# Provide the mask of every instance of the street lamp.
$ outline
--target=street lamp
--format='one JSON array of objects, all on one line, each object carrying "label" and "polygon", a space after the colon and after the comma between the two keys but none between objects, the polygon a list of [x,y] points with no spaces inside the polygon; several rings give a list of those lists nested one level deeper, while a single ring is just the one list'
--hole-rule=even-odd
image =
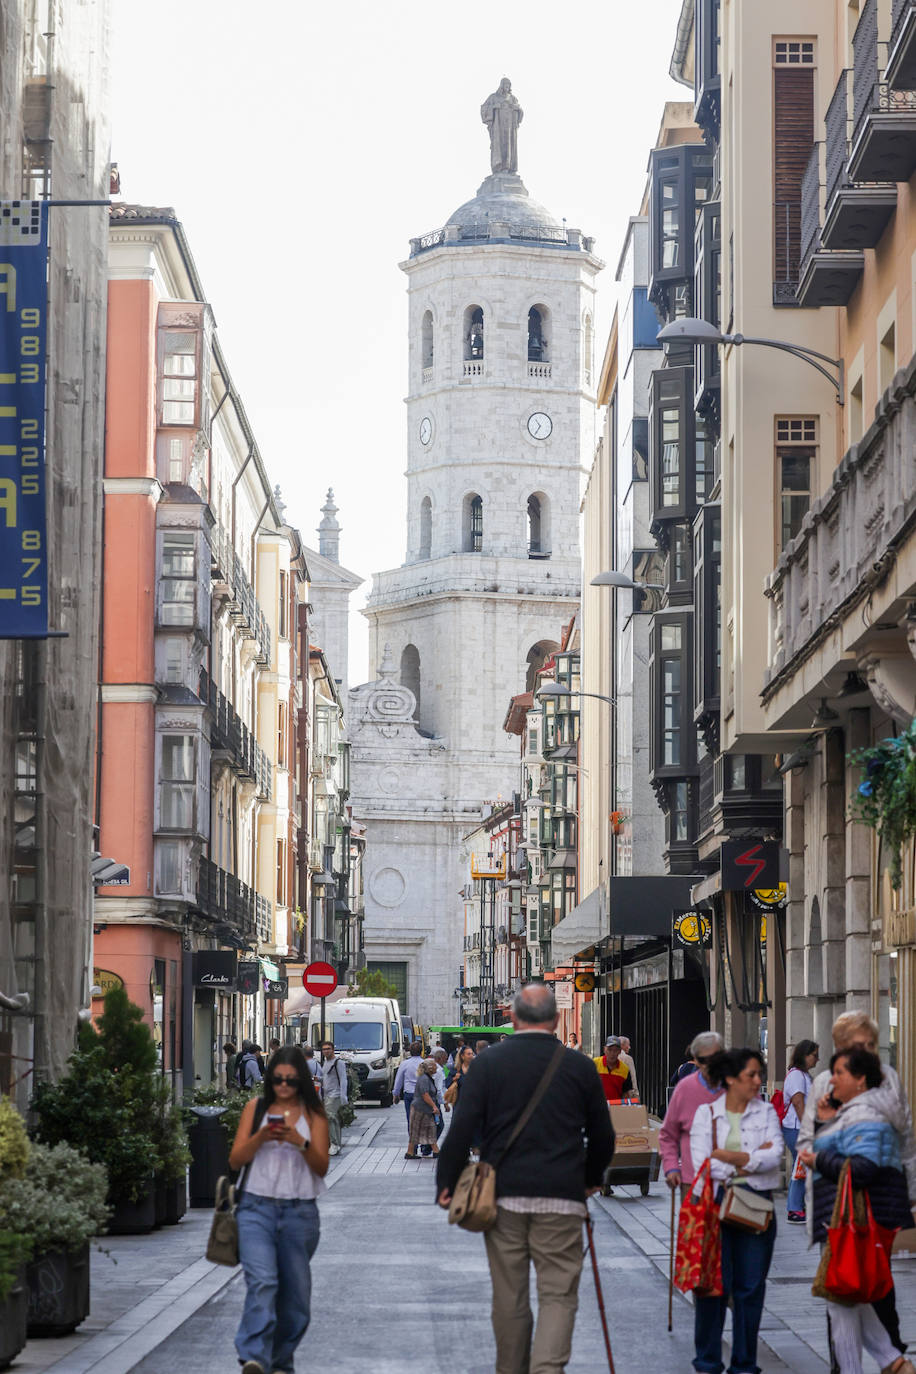
[{"label": "street lamp", "polygon": [[[838,403],[842,406],[845,402],[845,367],[843,359],[834,359],[825,354],[798,344],[763,337],[747,337],[740,333],[726,334],[709,322],[695,317],[687,317],[673,321],[659,330],[656,338],[663,344],[680,342],[697,346],[728,344],[740,345],[747,344],[770,347],[787,352],[806,362],[827,378],[836,389]],[[836,377],[821,364],[826,364],[837,371]]]},{"label": "street lamp", "polygon": [[586,692],[578,690],[574,692],[564,684],[553,682],[547,682],[540,687],[536,693],[537,697],[542,700],[558,700],[573,696],[582,697],[587,697],[601,700],[613,706],[617,706],[617,700],[603,694]]}]

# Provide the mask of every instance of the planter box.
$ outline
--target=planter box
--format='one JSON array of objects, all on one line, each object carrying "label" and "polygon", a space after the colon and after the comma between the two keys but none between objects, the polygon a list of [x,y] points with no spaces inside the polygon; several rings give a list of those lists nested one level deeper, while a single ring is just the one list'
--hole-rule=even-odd
[{"label": "planter box", "polygon": [[5,1302],[0,1304],[0,1369],[4,1369],[11,1364],[26,1344],[28,1315],[28,1289],[24,1265]]},{"label": "planter box", "polygon": [[166,1180],[157,1174],[154,1183],[155,1228],[165,1225],[167,1205],[166,1201],[167,1191]]},{"label": "planter box", "polygon": [[164,1225],[173,1225],[178,1223],[184,1215],[187,1209],[187,1182],[186,1177],[166,1184],[165,1209]]},{"label": "planter box", "polygon": [[88,1243],[78,1251],[50,1251],[31,1261],[27,1267],[28,1295],[28,1336],[33,1337],[50,1337],[70,1334],[90,1313],[90,1270],[89,1247]]},{"label": "planter box", "polygon": [[145,1234],[154,1229],[156,1222],[156,1211],[155,1192],[151,1179],[149,1191],[135,1202],[131,1202],[124,1199],[110,1199],[115,1210],[108,1224],[108,1234]]}]

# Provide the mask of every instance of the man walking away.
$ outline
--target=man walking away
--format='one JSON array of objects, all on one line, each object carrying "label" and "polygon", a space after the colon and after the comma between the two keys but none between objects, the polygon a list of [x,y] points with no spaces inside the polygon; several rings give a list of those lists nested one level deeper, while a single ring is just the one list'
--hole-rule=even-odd
[{"label": "man walking away", "polygon": [[236,1044],[232,1041],[228,1040],[224,1042],[223,1051],[226,1057],[225,1068],[226,1086],[229,1088],[236,1086],[235,1069],[238,1056]]},{"label": "man walking away", "polygon": [[[498,1219],[484,1237],[492,1282],[492,1320],[497,1349],[496,1374],[558,1374],[569,1361],[584,1251],[582,1225],[586,1212],[586,1196],[597,1191],[613,1153],[614,1137],[602,1088],[586,1056],[565,1048],[548,1090],[520,1135],[499,1163],[496,1178]],[[525,986],[513,999],[512,1020],[517,1033],[475,1059],[464,1081],[460,1105],[441,1148],[437,1170],[438,1205],[447,1208],[473,1139],[481,1138],[481,1159],[498,1158],[556,1053],[558,1012],[553,991],[543,983]],[[534,1262],[538,1294],[538,1318],[535,1332],[529,1299],[529,1269]]]},{"label": "man walking away", "polygon": [[690,1050],[696,1071],[682,1079],[673,1091],[659,1135],[659,1149],[662,1167],[669,1187],[689,1186],[694,1182],[695,1168],[704,1161],[692,1161],[690,1150],[690,1132],[698,1107],[706,1107],[722,1094],[723,1088],[709,1082],[705,1075],[705,1066],[710,1057],[724,1048],[722,1038],[716,1032],[708,1031],[697,1035],[691,1043]]},{"label": "man walking away", "polygon": [[315,1051],[310,1045],[302,1044],[301,1048],[314,1083],[320,1095],[322,1082],[322,1072],[320,1063],[315,1057]]},{"label": "man walking away", "polygon": [[633,1089],[632,1079],[628,1068],[621,1060],[621,1042],[617,1036],[610,1036],[606,1039],[604,1054],[595,1058],[593,1062],[598,1072],[607,1103],[613,1104],[622,1102],[624,1098],[630,1096]]},{"label": "man walking away", "polygon": [[263,1075],[258,1063],[256,1048],[250,1040],[242,1040],[242,1051],[238,1058],[235,1069],[236,1082],[241,1089],[246,1090],[254,1087],[262,1081]]},{"label": "man walking away", "polygon": [[393,1091],[393,1100],[395,1104],[403,1098],[405,1106],[409,1133],[410,1123],[410,1114],[417,1078],[422,1069],[422,1044],[418,1041],[414,1041],[410,1048],[410,1057],[402,1062],[397,1071]]},{"label": "man walking away", "polygon": [[340,1152],[341,1140],[341,1128],[340,1117],[341,1105],[348,1102],[348,1081],[346,1064],[336,1056],[332,1041],[325,1041],[322,1045],[323,1062],[321,1067],[322,1099],[329,1125],[330,1144],[329,1151],[330,1155],[336,1155]]},{"label": "man walking away", "polygon": [[631,1043],[628,1037],[624,1036],[619,1037],[621,1049],[620,1058],[621,1063],[626,1066],[630,1073],[632,1085],[632,1096],[638,1099],[639,1093],[637,1075],[634,1061],[630,1053],[631,1047]]}]

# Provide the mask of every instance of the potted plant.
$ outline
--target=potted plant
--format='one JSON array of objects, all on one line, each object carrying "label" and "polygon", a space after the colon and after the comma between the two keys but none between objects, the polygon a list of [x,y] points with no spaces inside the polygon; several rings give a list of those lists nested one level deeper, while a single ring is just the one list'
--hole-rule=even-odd
[{"label": "potted plant", "polygon": [[89,1240],[104,1230],[110,1213],[106,1203],[108,1185],[105,1167],[91,1162],[77,1150],[63,1143],[52,1147],[33,1142],[24,1176],[0,1181],[0,1228],[18,1233],[28,1240],[32,1256],[27,1268],[29,1336],[58,1336],[74,1330],[90,1312]]},{"label": "potted plant", "polygon": [[[26,1236],[14,1230],[0,1229],[0,1369],[5,1368],[19,1353],[26,1343],[28,1299],[25,1278],[25,1265],[31,1253],[31,1244]],[[0,1187],[23,1177],[29,1158],[29,1144],[24,1121],[8,1099],[0,1095]]]},{"label": "potted plant", "polygon": [[862,778],[853,796],[851,809],[854,817],[876,830],[893,887],[899,891],[902,881],[902,852],[904,844],[916,834],[916,719],[903,734],[882,740],[874,746],[850,753],[850,761],[862,768]]},{"label": "potted plant", "polygon": [[57,1085],[39,1084],[33,1100],[38,1138],[46,1144],[69,1143],[82,1151],[92,1162],[104,1164],[108,1172],[109,1202],[113,1209],[108,1231],[118,1234],[144,1233],[156,1224],[154,1178],[161,1169],[159,1087],[156,1050],[150,1032],[143,1023],[140,1008],[129,1002],[123,988],[109,990],[98,1028],[81,1025],[78,1047],[69,1060],[67,1076]]},{"label": "potted plant", "polygon": [[231,1174],[228,1161],[230,1146],[237,1130],[242,1111],[250,1095],[234,1089],[227,1091],[212,1083],[185,1095],[183,1114],[190,1144],[191,1164],[189,1180],[191,1206],[211,1206],[215,1198],[215,1190],[219,1176]]},{"label": "potted plant", "polygon": [[0,1369],[5,1369],[16,1357],[26,1344],[28,1319],[28,1290],[26,1280],[26,1263],[31,1252],[28,1240],[23,1236],[14,1232],[0,1230]]},{"label": "potted plant", "polygon": [[177,1224],[187,1209],[187,1169],[191,1159],[182,1110],[173,1100],[170,1088],[166,1080],[160,1078],[156,1088],[158,1103],[158,1115],[156,1133],[156,1146],[160,1163],[157,1177],[157,1223],[168,1225]]}]

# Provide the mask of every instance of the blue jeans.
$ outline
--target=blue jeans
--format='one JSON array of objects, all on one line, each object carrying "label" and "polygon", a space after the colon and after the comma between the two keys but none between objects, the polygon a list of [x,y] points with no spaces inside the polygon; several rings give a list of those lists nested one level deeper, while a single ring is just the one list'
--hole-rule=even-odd
[{"label": "blue jeans", "polygon": [[408,1130],[409,1132],[411,1107],[413,1102],[414,1094],[405,1092],[403,1095],[403,1099],[407,1120]]},{"label": "blue jeans", "polygon": [[294,1353],[309,1326],[311,1290],[310,1260],[318,1245],[321,1225],[315,1200],[275,1199],[247,1193],[243,1193],[237,1212],[240,1256],[246,1283],[246,1297],[235,1343],[240,1362],[256,1360],[268,1374],[274,1371],[292,1374]]},{"label": "blue jeans", "polygon": [[[805,1212],[805,1180],[790,1178],[787,1200],[787,1212]],[[782,1131],[785,1143],[792,1155],[792,1168],[793,1174],[797,1158],[797,1141],[799,1133],[799,1128],[789,1128],[783,1127]]]},{"label": "blue jeans", "polygon": [[732,1356],[728,1374],[761,1374],[757,1359],[757,1342],[765,1295],[767,1275],[771,1262],[776,1232],[775,1213],[766,1231],[757,1234],[728,1224],[721,1226],[723,1295],[719,1297],[704,1297],[695,1292],[695,1370],[718,1374],[724,1369],[721,1348],[722,1335],[729,1297],[733,1304]]}]

